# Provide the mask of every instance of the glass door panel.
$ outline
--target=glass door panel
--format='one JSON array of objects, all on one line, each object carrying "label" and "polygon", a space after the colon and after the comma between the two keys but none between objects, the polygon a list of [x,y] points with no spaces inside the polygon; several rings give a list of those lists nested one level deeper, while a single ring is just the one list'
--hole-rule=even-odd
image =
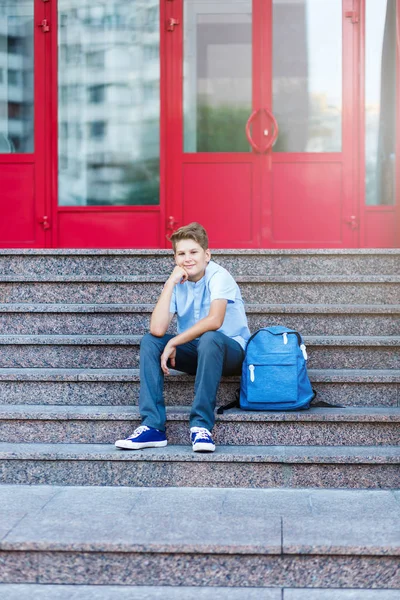
[{"label": "glass door panel", "polygon": [[264,227],[268,234],[264,241],[273,247],[306,248],[353,247],[356,238],[357,216],[352,210],[352,179],[353,141],[355,137],[353,110],[353,62],[354,36],[357,29],[345,15],[349,2],[345,0],[271,0],[271,15],[266,20],[266,32],[272,31],[271,36],[266,35],[265,61],[270,60],[272,74],[270,83],[267,78],[264,85],[266,102],[272,97],[272,111],[278,125],[279,133],[270,162],[266,161],[263,193]]},{"label": "glass door panel", "polygon": [[0,154],[19,153],[34,153],[34,148],[34,4],[33,0],[20,1],[0,0]]},{"label": "glass door panel", "polygon": [[341,152],[342,146],[342,0],[301,0],[289,3],[285,0],[273,0],[273,112],[279,124],[279,136],[274,148],[274,152]]},{"label": "glass door panel", "polygon": [[396,0],[366,0],[366,33],[365,84],[365,171],[366,205],[395,205],[396,177],[396,91],[397,87],[396,66]]},{"label": "glass door panel", "polygon": [[58,203],[62,206],[119,206],[159,204],[159,175],[160,153],[159,138],[160,122],[160,77],[159,0],[131,0],[123,1],[97,0],[84,4],[76,0],[58,0],[58,7]]},{"label": "glass door panel", "polygon": [[249,152],[249,147],[245,132],[246,123],[252,111],[252,0],[186,0],[184,6],[184,152]]}]

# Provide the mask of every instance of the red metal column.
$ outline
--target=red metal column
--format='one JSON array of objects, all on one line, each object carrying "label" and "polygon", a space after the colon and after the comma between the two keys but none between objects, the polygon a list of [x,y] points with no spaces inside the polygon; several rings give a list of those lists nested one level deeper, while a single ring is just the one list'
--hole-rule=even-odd
[{"label": "red metal column", "polygon": [[[272,95],[273,69],[273,0],[268,0],[262,3],[260,19],[262,25],[261,44],[261,58],[260,73],[262,106],[272,112],[273,108]],[[261,190],[260,217],[261,229],[260,234],[261,240],[259,245],[263,248],[270,248],[272,235],[272,175],[273,153],[272,147],[270,147],[266,154],[260,157],[260,184]],[[269,124],[264,115],[261,124],[261,129],[269,129]]]},{"label": "red metal column", "polygon": [[355,116],[359,114],[359,106],[360,100],[358,70],[358,55],[360,27],[360,11],[359,0],[343,0],[343,56],[342,60],[343,70],[343,90],[342,94],[343,102],[342,142],[343,172],[343,211],[342,215],[343,223],[343,247],[356,248],[360,246],[360,234],[362,215],[357,194],[357,185],[360,160],[360,148],[357,142],[359,124]]},{"label": "red metal column", "polygon": [[396,164],[396,199],[395,218],[396,222],[395,239],[395,246],[400,249],[400,0],[397,0],[396,11],[396,75],[397,79],[396,94],[396,105],[397,109],[396,116],[396,158],[395,156]]},{"label": "red metal column", "polygon": [[[164,134],[161,144],[162,151],[165,157],[165,188],[166,192],[165,205],[161,227],[162,234],[161,247],[169,248],[170,244],[167,238],[176,228],[182,226],[182,179],[181,174],[183,154],[183,0],[161,0],[165,7],[164,18],[161,22],[164,39],[163,49],[164,47],[165,76],[164,83],[165,87],[162,98],[162,116],[164,124],[163,130]],[[171,29],[170,24],[171,19],[180,22]]]},{"label": "red metal column", "polygon": [[47,90],[48,130],[48,134],[47,143],[48,151],[46,164],[47,168],[47,188],[52,220],[52,247],[59,248],[58,215],[58,82],[57,74],[58,70],[58,52],[57,37],[58,21],[57,0],[50,0],[49,6],[50,12],[50,20],[52,24],[49,43],[50,47],[48,55],[47,81],[46,92]]}]

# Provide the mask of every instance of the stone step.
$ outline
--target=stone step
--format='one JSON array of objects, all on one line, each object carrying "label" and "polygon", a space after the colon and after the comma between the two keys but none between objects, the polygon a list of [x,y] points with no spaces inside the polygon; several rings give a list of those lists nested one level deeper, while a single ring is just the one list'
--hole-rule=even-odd
[{"label": "stone step", "polygon": [[[400,408],[313,408],[308,411],[288,412],[248,412],[232,409],[221,415],[217,415],[213,438],[218,445],[238,446],[242,445],[279,446],[284,445],[311,446],[376,446],[385,445],[400,446]],[[127,437],[141,422],[138,407],[78,406],[2,405],[0,409],[0,442],[16,443],[22,440],[26,443],[57,443],[114,444],[115,440]],[[178,445],[187,444],[189,439],[189,419],[190,407],[172,407],[167,409],[167,429],[168,443]]]},{"label": "stone step", "polygon": [[0,484],[121,486],[192,487],[297,488],[302,487],[370,489],[400,489],[400,448],[391,446],[218,446],[215,453],[193,453],[191,446],[170,445],[162,448],[139,451],[120,451],[110,444],[46,444],[22,443],[0,443]]},{"label": "stone step", "polygon": [[[116,406],[137,405],[139,389],[139,373],[137,369],[44,369],[2,368],[0,372],[0,405],[20,404],[31,405],[103,405]],[[395,407],[400,406],[400,370],[371,370],[351,369],[343,370],[333,369],[319,370],[309,369],[309,376],[318,394],[319,400],[347,406],[380,406]],[[171,375],[165,379],[165,401],[167,405],[175,406],[190,404],[193,398],[194,377],[171,371]],[[223,377],[221,383],[217,398],[218,405],[225,404],[233,400],[240,383],[240,377]]]},{"label": "stone step", "polygon": [[[0,305],[0,335],[10,335],[14,334],[25,335],[31,334],[38,335],[95,335],[100,332],[107,335],[142,334],[149,330],[150,316],[155,304],[50,304],[12,303]],[[381,335],[385,336],[400,335],[400,305],[342,305],[250,304],[246,308],[250,330],[254,331],[268,325],[285,325],[301,332],[305,335]]]},{"label": "stone step", "polygon": [[[388,274],[399,274],[399,260],[400,253],[399,249],[315,250],[221,250],[217,249],[212,251],[212,258],[235,275],[266,275],[298,274],[352,274],[356,273],[369,274],[383,273]],[[168,276],[174,264],[171,250],[18,250],[2,250],[0,252],[0,275],[77,275],[106,275],[113,273],[120,275],[142,274],[158,272]]]},{"label": "stone step", "polygon": [[[395,275],[284,275],[252,276],[236,276],[245,303],[294,304],[398,304],[400,299],[400,277]],[[23,275],[5,275],[0,277],[0,303],[82,303],[86,304],[133,303],[156,303],[166,279],[165,275],[102,275],[54,275],[44,274],[38,277]]]},{"label": "stone step", "polygon": [[[11,368],[15,367],[34,368],[52,367],[57,368],[111,368],[120,369],[137,368],[139,364],[139,347],[141,336],[131,335],[0,335],[0,368]],[[308,354],[308,368],[313,369],[326,369],[331,368],[346,369],[350,368],[369,369],[400,369],[400,336],[304,336]]]},{"label": "stone step", "polygon": [[[283,596],[280,588],[220,587],[216,588],[192,586],[178,586],[110,585],[84,585],[36,584],[32,583],[24,584],[0,584],[0,597],[4,600],[210,600],[210,595],[213,599],[224,600],[270,600],[282,600]],[[364,600],[398,600],[396,590],[375,590],[373,595],[367,595]],[[353,596],[343,595],[337,600],[353,600]],[[296,600],[296,596],[292,596],[292,600]]]},{"label": "stone step", "polygon": [[[398,493],[381,490],[252,489],[168,488],[106,488],[53,486],[0,486],[0,507],[8,522],[2,529],[0,548],[2,563],[1,582],[79,585],[160,586],[196,586],[200,594],[195,598],[205,598],[200,587],[211,586],[212,597],[219,598],[218,592],[224,587],[232,588],[232,598],[238,598],[234,587],[246,586],[245,597],[253,598],[254,587],[264,587],[259,597],[277,600],[272,591],[278,591],[281,599],[284,588],[314,588],[309,598],[319,598],[316,593],[321,588],[356,588],[363,599],[366,589],[399,590],[400,576],[398,568],[400,529]],[[128,598],[121,587],[121,598]],[[158,594],[147,598],[161,598]],[[170,595],[166,598],[184,598]]]},{"label": "stone step", "polygon": [[360,600],[362,595],[362,600],[398,600],[399,590],[377,589],[342,589],[335,588],[327,589],[315,589],[246,587],[237,587],[181,586],[103,585],[81,585],[39,584],[30,583],[26,584],[0,584],[0,597],[4,600],[210,600],[210,596],[216,600],[278,600]]}]

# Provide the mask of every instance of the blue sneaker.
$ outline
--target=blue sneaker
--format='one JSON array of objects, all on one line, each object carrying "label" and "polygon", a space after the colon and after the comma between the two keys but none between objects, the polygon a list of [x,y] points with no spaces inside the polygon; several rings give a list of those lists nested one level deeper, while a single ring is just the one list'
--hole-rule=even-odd
[{"label": "blue sneaker", "polygon": [[209,430],[205,428],[199,427],[191,427],[190,431],[191,433],[191,439],[193,451],[198,452],[215,452],[215,445],[212,438]]},{"label": "blue sneaker", "polygon": [[115,441],[115,447],[122,449],[136,450],[151,447],[153,448],[158,447],[163,447],[167,445],[166,433],[153,428],[143,425],[137,428],[136,428],[132,435],[125,439]]}]

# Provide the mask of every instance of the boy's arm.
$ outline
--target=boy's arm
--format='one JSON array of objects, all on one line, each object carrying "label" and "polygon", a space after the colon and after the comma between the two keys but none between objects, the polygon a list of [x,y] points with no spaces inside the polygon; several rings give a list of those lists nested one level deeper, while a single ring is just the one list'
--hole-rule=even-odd
[{"label": "boy's arm", "polygon": [[162,337],[167,331],[173,315],[170,311],[171,300],[175,285],[179,283],[183,283],[187,278],[188,276],[186,271],[180,267],[176,266],[170,276],[165,285],[151,316],[150,325],[150,333],[157,337]]},{"label": "boy's arm", "polygon": [[200,320],[194,325],[185,331],[177,335],[168,342],[164,349],[161,359],[161,367],[165,375],[170,373],[167,365],[168,358],[170,359],[172,367],[175,366],[176,347],[193,340],[199,337],[207,331],[215,331],[221,327],[224,321],[227,304],[227,300],[223,299],[216,299],[211,302],[209,313],[206,317]]}]

